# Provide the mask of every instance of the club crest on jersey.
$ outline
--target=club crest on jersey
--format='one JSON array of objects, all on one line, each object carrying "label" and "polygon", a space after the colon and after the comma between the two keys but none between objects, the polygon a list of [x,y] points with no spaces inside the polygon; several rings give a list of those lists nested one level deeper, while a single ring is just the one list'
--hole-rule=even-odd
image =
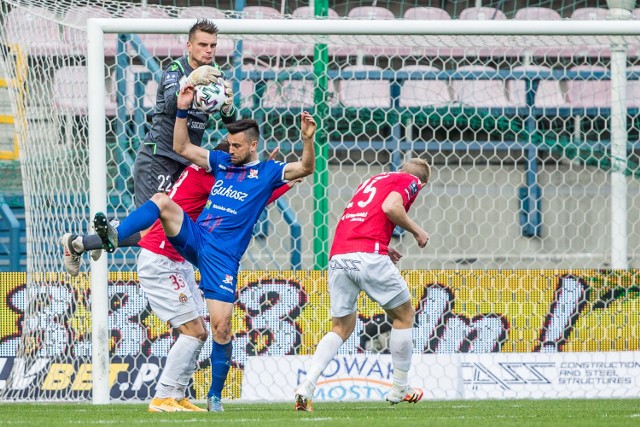
[{"label": "club crest on jersey", "polygon": [[417,183],[416,182],[412,182],[409,187],[410,195],[412,196],[418,193],[419,189],[419,187]]},{"label": "club crest on jersey", "polygon": [[258,179],[258,170],[256,169],[250,169],[248,178],[251,179],[253,178]]},{"label": "club crest on jersey", "polygon": [[225,275],[225,280],[224,278],[223,283],[229,284],[233,284],[233,276],[226,274]]},{"label": "club crest on jersey", "polygon": [[180,293],[178,299],[180,303],[186,303],[188,299],[186,295],[184,293]]}]

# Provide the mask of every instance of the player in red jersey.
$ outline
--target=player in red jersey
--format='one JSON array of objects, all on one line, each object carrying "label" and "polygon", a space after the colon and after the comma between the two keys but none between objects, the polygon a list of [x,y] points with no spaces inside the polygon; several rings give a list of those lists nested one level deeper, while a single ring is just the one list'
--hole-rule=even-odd
[{"label": "player in red jersey", "polygon": [[[137,262],[137,267],[139,282],[147,297],[151,308],[160,320],[169,322],[180,334],[168,353],[164,368],[158,382],[155,395],[148,408],[152,412],[206,411],[194,405],[185,397],[186,388],[197,366],[196,362],[208,335],[202,314],[204,305],[204,300],[196,282],[192,265],[183,258],[167,240],[161,223],[158,219],[138,243],[141,249]],[[173,186],[169,196],[194,220],[199,216],[203,209],[215,180],[214,175],[195,165],[190,165],[182,173]],[[80,258],[83,251],[99,249],[89,239],[90,245],[82,244],[74,248],[72,270],[68,268],[70,262],[68,254],[74,242],[81,243],[86,236],[78,236],[67,233],[62,239],[65,252],[65,267],[74,276],[78,274]],[[281,186],[274,191],[267,204],[271,203],[288,191],[298,180]],[[216,150],[228,151],[228,143],[224,141],[216,146]],[[277,150],[271,153],[271,158],[275,156]]]},{"label": "player in red jersey", "polygon": [[421,248],[425,248],[430,235],[406,215],[421,189],[427,184],[430,176],[430,166],[425,160],[413,159],[403,165],[398,172],[383,173],[370,178],[360,185],[339,219],[330,255],[328,279],[332,328],[319,342],[306,377],[297,388],[295,398],[295,410],[312,411],[311,403],[318,378],[336,355],[341,346],[353,332],[356,324],[357,308],[357,297],[362,290],[384,309],[393,322],[389,343],[393,368],[393,385],[385,399],[393,404],[404,401],[414,403],[422,399],[423,391],[408,385],[408,376],[413,348],[412,339],[412,330],[415,314],[407,284],[395,265],[403,255],[388,246],[395,226],[399,226],[412,234]]}]

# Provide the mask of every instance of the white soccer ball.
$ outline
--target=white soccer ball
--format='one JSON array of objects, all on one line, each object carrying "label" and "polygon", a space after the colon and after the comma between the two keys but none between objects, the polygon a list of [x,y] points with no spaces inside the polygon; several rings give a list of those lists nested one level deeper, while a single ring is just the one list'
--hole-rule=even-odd
[{"label": "white soccer ball", "polygon": [[194,107],[203,112],[210,114],[217,112],[220,110],[227,98],[225,91],[224,79],[219,78],[217,82],[206,85],[196,85],[193,103]]}]

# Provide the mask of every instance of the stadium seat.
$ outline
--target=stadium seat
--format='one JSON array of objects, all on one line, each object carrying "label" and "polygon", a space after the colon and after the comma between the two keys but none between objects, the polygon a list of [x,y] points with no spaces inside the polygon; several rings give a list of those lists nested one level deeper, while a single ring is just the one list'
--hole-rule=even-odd
[{"label": "stadium seat", "polygon": [[[309,6],[302,6],[297,8],[292,12],[291,17],[296,19],[300,19],[315,18],[314,13],[314,8]],[[333,8],[328,8],[328,14],[327,19],[340,19],[339,15]]]},{"label": "stadium seat", "polygon": [[283,15],[276,9],[272,7],[266,6],[245,6],[241,14],[243,18],[248,19],[282,19]]},{"label": "stadium seat", "polygon": [[[253,109],[260,106],[258,104],[254,105],[254,98],[256,85],[255,81],[245,78],[240,81],[240,109]],[[250,64],[246,64],[248,65],[243,65],[242,70],[245,72],[255,71],[260,72],[264,72],[269,68],[258,65]]]},{"label": "stadium seat", "polygon": [[47,9],[39,7],[15,7],[5,16],[4,23],[6,40],[9,45],[18,45],[23,53],[37,56],[66,55],[72,53],[71,47],[63,42],[57,18],[55,14]]},{"label": "stadium seat", "polygon": [[459,19],[464,20],[506,20],[507,18],[505,14],[500,10],[495,8],[487,7],[473,7],[462,10],[459,16]]},{"label": "stadium seat", "polygon": [[[314,82],[312,76],[311,78],[302,80],[281,79],[267,82],[262,104],[263,108],[310,108],[314,106]],[[313,72],[312,66],[299,66],[277,70],[280,71],[287,71],[291,72],[300,71],[304,71]]]},{"label": "stadium seat", "polygon": [[[403,16],[404,19],[413,20],[449,20],[452,18],[445,10],[433,7],[414,7],[406,10]],[[465,53],[462,48],[454,49],[456,48],[450,49],[435,48],[428,46],[421,45],[412,47],[412,54],[415,56],[461,56]]]},{"label": "stadium seat", "polygon": [[[350,46],[344,50],[347,55],[356,55],[360,57],[365,56],[404,56],[411,55],[412,49],[404,45],[392,45],[388,44],[382,45],[368,45]],[[395,15],[391,11],[385,8],[376,6],[360,6],[350,10],[348,14],[348,19],[361,20],[373,19],[380,20],[395,20]]]},{"label": "stadium seat", "polygon": [[[391,105],[390,82],[387,80],[372,80],[368,79],[362,80],[347,79],[339,81],[339,97],[340,101],[345,107],[366,108],[387,108]],[[358,66],[347,66],[343,68],[343,71],[359,72],[382,71],[382,68],[371,65],[362,65]]]},{"label": "stadium seat", "polygon": [[378,20],[395,19],[393,12],[383,7],[373,6],[358,6],[360,7],[355,7],[350,10],[347,15],[349,19],[374,19]]},{"label": "stadium seat", "polygon": [[[428,80],[405,80],[401,88],[399,102],[399,107],[437,107],[449,104],[451,101],[449,90],[448,82],[443,80]],[[418,71],[424,72],[433,71],[439,71],[436,67],[415,65],[402,67],[399,71],[409,72]]]},{"label": "stadium seat", "polygon": [[583,8],[578,8],[571,14],[570,19],[577,20],[606,20],[608,16],[608,9],[604,8],[588,7]]},{"label": "stadium seat", "polygon": [[548,8],[544,7],[526,7],[518,10],[515,15],[513,19],[520,20],[560,20],[561,18],[559,13],[553,9]]},{"label": "stadium seat", "polygon": [[[567,81],[567,98],[572,107],[579,108],[609,108],[611,105],[611,80],[579,80],[571,79]],[[572,67],[569,71],[598,72],[605,72],[606,68],[599,66],[587,66],[580,66]]]},{"label": "stadium seat", "polygon": [[[626,103],[627,107],[632,108],[640,108],[640,80],[628,80],[627,83],[626,99]],[[632,66],[627,69],[628,72],[633,72],[640,73],[640,66]]]},{"label": "stadium seat", "polygon": [[[149,69],[142,65],[130,65],[126,70],[127,91],[126,100],[126,104],[128,113],[131,113],[133,109],[135,98],[135,92],[134,85],[138,74],[145,73],[150,73]],[[146,82],[144,96],[142,106],[145,110],[149,110],[155,108],[158,86],[158,82],[151,78]]]},{"label": "stadium seat", "polygon": [[[144,46],[151,55],[159,57],[178,57],[184,55],[187,47],[179,40],[177,35],[173,34],[140,34],[139,36]],[[128,7],[122,14],[122,18],[143,18],[166,19],[172,19],[168,12],[162,7],[151,5],[134,5]]]},{"label": "stadium seat", "polygon": [[[88,112],[88,102],[87,98],[88,88],[88,75],[86,66],[64,66],[55,71],[53,86],[53,105],[56,110],[66,115],[86,115]],[[112,100],[107,91],[107,97],[105,105],[105,110],[106,116],[110,117],[115,115],[115,102]]]},{"label": "stadium seat", "polygon": [[404,19],[417,20],[450,20],[451,18],[448,12],[445,10],[433,7],[413,7],[406,10],[403,16]]},{"label": "stadium seat", "polygon": [[[226,19],[226,16],[224,12],[214,7],[200,6],[195,6],[182,9],[178,14],[178,18],[183,19],[197,19],[202,18],[211,19],[214,21]],[[218,34],[218,38],[215,56],[220,57],[227,57],[232,55],[235,49],[235,44],[233,39],[226,35],[222,34]],[[188,39],[188,34],[178,35],[178,39],[183,46],[186,46]]]},{"label": "stadium seat", "polygon": [[[107,9],[96,6],[82,6],[69,9],[64,17],[65,25],[62,30],[62,40],[73,48],[74,53],[79,54],[86,53],[87,47],[87,34],[86,27],[88,18],[114,18]],[[116,56],[118,36],[115,34],[104,34],[104,55],[108,57]],[[84,28],[82,31],[78,28]]]},{"label": "stadium seat", "polygon": [[[284,41],[273,41],[274,36],[264,36],[260,40],[254,39],[245,39],[243,43],[243,56],[248,57],[271,56],[281,57],[305,55],[306,54],[313,55],[313,45],[303,52],[303,48],[296,44]],[[243,19],[283,19],[284,17],[279,11],[274,8],[266,6],[246,6],[242,12]]]},{"label": "stadium seat", "polygon": [[[64,19],[65,25],[63,28],[63,41],[72,47],[75,54],[85,54],[87,49],[87,43],[86,20],[89,18],[110,18],[114,16],[107,9],[96,6],[83,6],[79,7],[70,8],[67,12]],[[104,46],[105,56],[112,57],[117,53],[117,34],[104,34]],[[78,28],[86,28],[83,30]]]},{"label": "stadium seat", "polygon": [[[534,106],[540,108],[556,108],[565,107],[568,105],[562,92],[559,81],[555,80],[540,80],[537,90],[534,102]],[[522,107],[526,106],[526,88],[525,81],[521,80],[508,80],[507,85],[509,92],[509,98],[512,104],[518,107]],[[513,71],[532,72],[547,71],[551,71],[550,67],[540,66],[519,66],[513,68]]]},{"label": "stadium seat", "polygon": [[[466,106],[481,107],[506,107],[511,105],[506,96],[505,91],[504,80],[481,80],[477,78],[471,77],[464,80],[452,80],[451,84],[457,100]],[[456,70],[460,72],[473,72],[480,73],[480,79],[485,73],[490,74],[496,71],[494,68],[480,65],[473,65],[469,66],[461,66]]]}]

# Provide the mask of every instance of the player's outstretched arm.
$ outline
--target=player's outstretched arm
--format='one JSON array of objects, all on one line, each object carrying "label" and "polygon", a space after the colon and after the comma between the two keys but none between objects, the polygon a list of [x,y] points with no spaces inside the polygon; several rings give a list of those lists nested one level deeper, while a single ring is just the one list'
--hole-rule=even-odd
[{"label": "player's outstretched arm", "polygon": [[180,89],[178,96],[177,103],[178,110],[174,127],[173,140],[173,148],[176,153],[195,164],[205,169],[209,169],[209,150],[203,148],[191,143],[188,132],[187,123],[187,113],[192,103],[195,90],[194,86],[190,85],[186,85]]},{"label": "player's outstretched arm", "polygon": [[420,248],[424,248],[429,240],[429,234],[414,222],[408,215],[403,204],[403,199],[400,193],[393,191],[387,196],[382,205],[382,209],[386,216],[396,225],[412,233]]},{"label": "player's outstretched arm", "polygon": [[303,148],[302,157],[300,161],[287,164],[285,169],[284,178],[287,180],[293,180],[305,177],[313,173],[315,169],[315,158],[314,137],[317,126],[311,114],[305,111],[303,111],[301,119],[301,134],[303,142]]}]

